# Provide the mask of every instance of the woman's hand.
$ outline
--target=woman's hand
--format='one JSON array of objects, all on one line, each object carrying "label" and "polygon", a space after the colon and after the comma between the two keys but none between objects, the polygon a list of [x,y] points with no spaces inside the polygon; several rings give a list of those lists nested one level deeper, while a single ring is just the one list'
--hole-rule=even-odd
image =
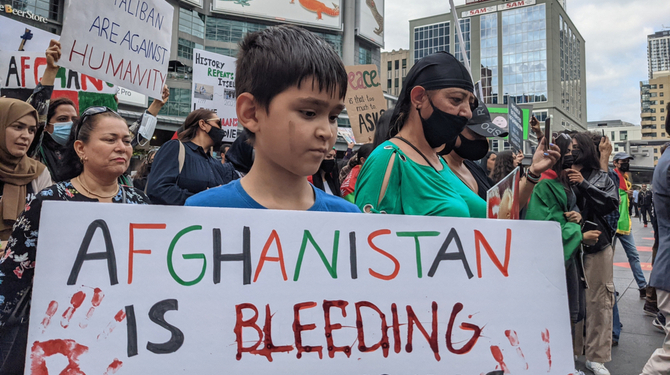
[{"label": "woman's hand", "polygon": [[580,172],[570,168],[565,170],[571,183],[578,184],[582,183],[585,180]]},{"label": "woman's hand", "polygon": [[573,211],[569,211],[571,212],[565,212],[564,215],[565,216],[567,221],[570,222],[576,223],[580,223],[582,219],[582,217],[580,213]]},{"label": "woman's hand", "polygon": [[602,232],[597,230],[592,230],[583,233],[583,238],[582,242],[588,246],[592,246],[596,244],[598,240],[598,239]]},{"label": "woman's hand", "polygon": [[538,142],[538,146],[532,160],[532,164],[529,169],[532,174],[536,175],[540,175],[552,167],[561,156],[559,147],[551,143],[550,149],[546,151],[544,142]]},{"label": "woman's hand", "polygon": [[53,69],[58,70],[59,66],[57,63],[61,56],[61,46],[59,41],[52,39],[45,53],[47,61],[47,69]]}]

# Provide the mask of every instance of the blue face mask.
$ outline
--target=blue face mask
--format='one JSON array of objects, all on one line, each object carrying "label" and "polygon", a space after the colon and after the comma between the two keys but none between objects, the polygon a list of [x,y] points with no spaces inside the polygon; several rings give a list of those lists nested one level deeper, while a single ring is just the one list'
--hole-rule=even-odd
[{"label": "blue face mask", "polygon": [[54,128],[53,132],[51,136],[56,142],[62,146],[65,146],[69,137],[73,123],[71,120],[70,122],[56,123],[54,124]]}]

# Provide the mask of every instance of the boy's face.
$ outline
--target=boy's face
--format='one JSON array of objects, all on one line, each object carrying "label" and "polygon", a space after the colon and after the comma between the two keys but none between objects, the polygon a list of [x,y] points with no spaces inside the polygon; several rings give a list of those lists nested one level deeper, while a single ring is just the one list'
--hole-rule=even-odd
[{"label": "boy's face", "polygon": [[273,163],[278,167],[300,176],[308,176],[316,173],[323,159],[334,146],[337,136],[337,117],[344,108],[344,101],[324,91],[319,91],[318,84],[312,85],[313,79],[306,79],[301,83],[300,88],[294,86],[282,92],[271,100],[268,111],[261,109],[256,111],[258,129],[255,133],[255,147],[257,155],[266,158],[268,162]]}]

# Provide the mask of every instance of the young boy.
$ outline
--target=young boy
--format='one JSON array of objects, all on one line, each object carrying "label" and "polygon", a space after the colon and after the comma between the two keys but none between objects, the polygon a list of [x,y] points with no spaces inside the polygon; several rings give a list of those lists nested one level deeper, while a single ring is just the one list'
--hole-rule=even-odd
[{"label": "young boy", "polygon": [[241,45],[238,57],[235,79],[237,98],[237,115],[255,149],[255,158],[252,168],[245,177],[223,186],[204,191],[187,199],[186,206],[254,208],[319,211],[360,212],[356,206],[338,197],[331,196],[314,187],[307,181],[307,177],[316,173],[327,152],[332,149],[336,140],[338,116],[343,109],[347,86],[347,73],[339,57],[325,41],[308,31],[294,26],[278,26],[247,35]]}]

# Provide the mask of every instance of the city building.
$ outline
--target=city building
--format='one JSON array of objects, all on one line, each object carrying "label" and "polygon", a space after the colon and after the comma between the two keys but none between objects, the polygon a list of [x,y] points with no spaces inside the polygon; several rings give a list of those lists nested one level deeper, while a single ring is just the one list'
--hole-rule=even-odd
[{"label": "city building", "polygon": [[666,74],[670,73],[670,30],[663,30],[647,36],[648,59],[649,79],[655,78],[655,74]]},{"label": "city building", "polygon": [[398,51],[394,50],[390,52],[381,52],[381,77],[386,77],[384,88],[384,92],[397,97],[400,93],[402,89],[402,85],[409,69],[410,50],[399,49]]},{"label": "city building", "polygon": [[[474,82],[481,81],[483,98],[490,108],[499,108],[506,111],[508,98],[514,98],[517,104],[528,107],[541,122],[553,115],[552,131],[567,130],[585,130],[587,126],[585,63],[585,41],[567,14],[564,1],[552,0],[523,0],[519,1],[483,0],[456,7],[466,51],[470,61]],[[452,14],[447,13],[410,21],[410,48],[411,64],[423,57],[438,51],[448,51],[463,61]],[[525,137],[530,133],[524,130]]]},{"label": "city building", "polygon": [[610,158],[611,162],[614,155],[619,152],[625,152],[636,158],[630,165],[649,166],[653,167],[654,163],[653,154],[653,147],[648,146],[642,139],[642,130],[641,126],[620,120],[607,120],[603,121],[589,121],[587,125],[589,131],[598,133],[607,136],[611,141],[613,148],[613,152]]},{"label": "city building", "polygon": [[[290,23],[301,26],[317,34],[331,44],[341,57],[346,65],[373,64],[380,66],[380,50],[384,45],[384,0],[369,2],[362,0],[330,0],[326,2],[301,0],[286,2],[291,5],[281,14],[272,12],[278,7],[268,5],[269,0],[167,0],[174,8],[171,50],[167,84],[170,90],[170,98],[159,114],[157,128],[152,145],[159,145],[170,139],[192,108],[192,62],[194,49],[201,49],[229,56],[236,56],[239,43],[247,33],[261,30],[274,25]],[[65,7],[64,0],[4,0],[2,15],[59,35],[61,34]],[[152,99],[126,90],[124,95],[119,95],[119,112],[129,121],[137,119]],[[350,126],[345,113],[340,120],[340,126]],[[320,9],[314,9],[308,4],[316,4]]]},{"label": "city building", "polygon": [[667,101],[670,100],[670,71],[664,74],[658,72],[654,73],[655,78],[646,81],[640,82],[641,108],[642,140],[653,146],[654,158],[654,166],[660,156],[660,146],[670,140],[666,134],[664,124],[668,113],[666,113]]}]

